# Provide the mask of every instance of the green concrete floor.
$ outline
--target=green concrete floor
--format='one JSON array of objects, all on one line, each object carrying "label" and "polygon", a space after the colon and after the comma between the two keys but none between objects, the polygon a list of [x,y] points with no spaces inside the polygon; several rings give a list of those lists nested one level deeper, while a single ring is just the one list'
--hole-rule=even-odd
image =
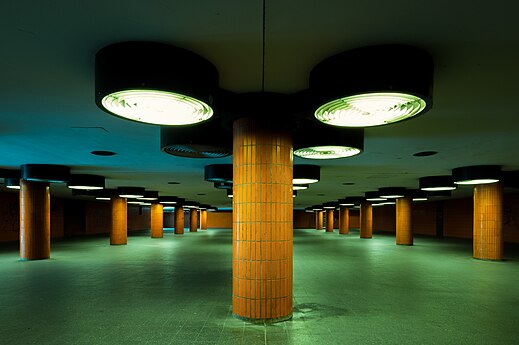
[{"label": "green concrete floor", "polygon": [[61,240],[52,242],[52,260],[20,262],[15,245],[0,245],[0,344],[295,344],[299,345],[342,344],[517,344],[519,340],[519,256],[515,250],[507,252],[508,260],[503,262],[480,261],[471,259],[471,242],[418,237],[412,247],[394,245],[394,236],[375,234],[372,240],[358,239],[358,231],[346,236],[312,230],[296,230],[294,240],[294,316],[292,321],[269,325],[250,325],[231,317],[231,230],[210,230],[178,236],[168,232],[163,239],[151,239],[143,235],[130,237],[127,246],[110,246],[106,237]]}]

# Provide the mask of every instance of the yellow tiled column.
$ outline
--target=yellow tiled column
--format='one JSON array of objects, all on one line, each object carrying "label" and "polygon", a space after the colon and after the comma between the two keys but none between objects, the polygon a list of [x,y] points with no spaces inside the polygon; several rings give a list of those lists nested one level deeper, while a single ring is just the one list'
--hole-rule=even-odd
[{"label": "yellow tiled column", "polygon": [[348,207],[344,206],[340,207],[339,227],[339,234],[348,234],[349,230],[349,211]]},{"label": "yellow tiled column", "polygon": [[413,245],[412,218],[412,197],[408,196],[396,199],[396,245]]},{"label": "yellow tiled column", "polygon": [[21,260],[25,260],[46,259],[50,257],[50,192],[48,183],[20,180],[20,253]]},{"label": "yellow tiled column", "polygon": [[334,210],[332,209],[327,209],[326,212],[326,232],[333,232],[334,226]]},{"label": "yellow tiled column", "polygon": [[477,259],[492,260],[501,260],[504,258],[503,249],[503,187],[502,183],[494,183],[490,184],[475,185],[473,199],[474,203],[473,218],[473,257]]},{"label": "yellow tiled column", "polygon": [[293,240],[292,153],[292,141],[290,135],[279,130],[265,127],[256,120],[245,118],[235,121],[233,128],[233,195],[233,292],[232,297],[233,313],[237,318],[252,322],[273,322],[286,320],[292,318],[292,274]]},{"label": "yellow tiled column", "polygon": [[200,212],[200,229],[203,230],[207,230],[207,211],[206,209],[202,209]]},{"label": "yellow tiled column", "polygon": [[115,195],[111,197],[111,217],[110,240],[110,245],[126,245],[127,243],[127,199]]},{"label": "yellow tiled column", "polygon": [[322,230],[323,228],[323,211],[315,211],[316,219],[316,230]]},{"label": "yellow tiled column", "polygon": [[197,232],[198,226],[198,210],[195,208],[191,208],[190,211],[190,232]]},{"label": "yellow tiled column", "polygon": [[175,219],[174,226],[174,234],[184,234],[184,211],[183,206],[179,201],[175,206],[174,215]]},{"label": "yellow tiled column", "polygon": [[372,206],[370,202],[363,202],[361,203],[360,214],[360,238],[372,238]]},{"label": "yellow tiled column", "polygon": [[151,205],[150,216],[150,226],[151,238],[162,238],[163,236],[163,205],[161,204],[153,204]]}]

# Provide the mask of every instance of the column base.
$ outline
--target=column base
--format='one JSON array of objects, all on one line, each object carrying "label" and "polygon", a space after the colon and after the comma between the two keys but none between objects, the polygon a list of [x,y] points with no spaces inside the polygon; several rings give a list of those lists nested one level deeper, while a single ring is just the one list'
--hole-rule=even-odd
[{"label": "column base", "polygon": [[413,244],[400,243],[396,243],[396,245],[407,246],[413,246]]},{"label": "column base", "polygon": [[110,243],[111,246],[120,246],[127,245],[127,243]]},{"label": "column base", "polygon": [[50,259],[50,257],[46,257],[42,258],[19,258],[19,261],[24,262],[29,261],[46,260]]},{"label": "column base", "polygon": [[238,315],[232,312],[232,316],[237,319],[247,322],[257,324],[268,324],[286,321],[291,320],[293,316],[292,314],[287,315],[287,316],[276,318],[268,318],[260,319],[243,317]]},{"label": "column base", "polygon": [[505,261],[505,259],[503,258],[498,259],[488,258],[479,258],[473,257],[473,259],[482,261],[486,261],[497,262]]}]

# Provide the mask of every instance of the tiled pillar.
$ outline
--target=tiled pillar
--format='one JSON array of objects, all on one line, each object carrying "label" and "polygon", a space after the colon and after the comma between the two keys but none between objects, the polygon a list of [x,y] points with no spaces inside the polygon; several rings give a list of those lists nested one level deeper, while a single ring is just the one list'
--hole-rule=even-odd
[{"label": "tiled pillar", "polygon": [[202,209],[200,212],[200,229],[202,230],[206,230],[207,228],[207,211],[206,209]]},{"label": "tiled pillar", "polygon": [[413,245],[412,218],[412,197],[408,196],[396,199],[396,245]]},{"label": "tiled pillar", "polygon": [[198,226],[198,209],[195,208],[191,208],[190,211],[190,232],[197,232]]},{"label": "tiled pillar", "polygon": [[315,211],[316,219],[316,230],[322,230],[323,228],[323,211]]},{"label": "tiled pillar", "polygon": [[292,141],[290,135],[277,129],[266,128],[256,120],[245,118],[235,121],[233,128],[233,191],[234,195],[233,206],[233,292],[232,297],[233,313],[237,318],[252,322],[273,322],[287,320],[292,317],[292,276],[293,238],[292,155]]},{"label": "tiled pillar", "polygon": [[477,259],[492,260],[501,260],[504,258],[503,249],[503,187],[502,183],[476,185],[474,188],[473,233],[473,257]]},{"label": "tiled pillar", "polygon": [[111,217],[110,240],[110,245],[127,245],[127,199],[114,195],[111,199]]},{"label": "tiled pillar", "polygon": [[342,206],[340,208],[339,227],[339,234],[348,234],[349,230],[349,211],[348,207]]},{"label": "tiled pillar", "polygon": [[20,180],[20,259],[25,260],[48,259],[50,256],[50,192],[48,183]]},{"label": "tiled pillar", "polygon": [[334,226],[334,210],[332,209],[327,209],[326,212],[326,232],[333,232]]},{"label": "tiled pillar", "polygon": [[151,204],[150,217],[151,238],[162,238],[163,236],[163,206],[164,205],[156,203],[158,204]]},{"label": "tiled pillar", "polygon": [[184,211],[183,206],[180,202],[175,205],[174,215],[175,219],[174,226],[174,234],[184,234]]},{"label": "tiled pillar", "polygon": [[360,238],[372,238],[372,206],[370,202],[363,202],[361,203],[360,214]]}]

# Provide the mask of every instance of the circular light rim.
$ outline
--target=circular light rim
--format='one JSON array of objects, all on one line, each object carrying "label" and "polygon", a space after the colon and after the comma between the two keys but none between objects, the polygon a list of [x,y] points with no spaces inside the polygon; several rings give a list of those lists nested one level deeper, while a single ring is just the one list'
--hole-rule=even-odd
[{"label": "circular light rim", "polygon": [[[134,121],[139,122],[157,125],[174,126],[188,125],[203,122],[211,118],[214,114],[213,109],[206,103],[196,98],[179,93],[169,91],[145,89],[128,89],[110,93],[104,96],[101,101],[102,106],[109,112],[117,116]],[[125,110],[124,106],[119,106],[120,103],[130,103],[123,98],[131,98],[136,96],[140,96],[152,101],[163,100],[171,102],[170,106],[184,107],[188,105],[194,110],[193,112],[180,114],[174,112],[180,109],[164,109],[157,111],[166,113],[167,119],[158,118],[158,113],[152,116],[141,113],[131,114]],[[202,113],[197,116],[197,112]]]},{"label": "circular light rim", "polygon": [[[326,146],[314,146],[306,147],[294,150],[293,154],[299,157],[307,159],[335,159],[351,157],[361,154],[362,150],[358,148],[346,146],[340,146],[328,145]],[[328,151],[335,151],[344,152],[341,154],[335,153],[328,153]]]},{"label": "circular light rim", "polygon": [[294,184],[292,188],[293,191],[304,190],[308,189],[309,187],[309,185],[296,185]]},{"label": "circular light rim", "polygon": [[[325,103],[317,108],[314,114],[316,119],[325,124],[340,127],[368,127],[384,125],[406,120],[419,114],[427,108],[427,104],[426,100],[414,94],[399,92],[369,92],[342,97]],[[346,111],[354,107],[343,109],[342,105],[351,104],[351,102],[358,102],[363,100],[380,102],[383,99],[389,99],[397,98],[402,101],[407,99],[407,102],[396,103],[388,109],[393,109],[404,104],[413,102],[418,104],[418,108],[412,108],[410,112],[396,116],[379,119],[376,121],[356,122],[351,120],[351,116],[347,114],[334,116],[336,112]],[[371,120],[375,116],[379,115],[368,116]],[[367,114],[365,114],[359,115],[362,116]]]},{"label": "circular light rim", "polygon": [[440,186],[436,187],[429,187],[421,188],[422,191],[433,191],[431,192],[440,191],[451,191],[456,189],[456,186]]},{"label": "circular light rim", "polygon": [[306,184],[310,184],[319,182],[319,180],[318,179],[306,178],[294,178],[292,181],[292,183],[297,185]]},{"label": "circular light rim", "polygon": [[421,201],[428,201],[428,198],[426,197],[416,197],[412,198],[413,203],[414,202]]},{"label": "circular light rim", "polygon": [[489,184],[496,183],[500,181],[499,179],[494,179],[489,178],[485,179],[475,179],[459,181],[455,181],[454,183],[460,185],[470,185]]}]

